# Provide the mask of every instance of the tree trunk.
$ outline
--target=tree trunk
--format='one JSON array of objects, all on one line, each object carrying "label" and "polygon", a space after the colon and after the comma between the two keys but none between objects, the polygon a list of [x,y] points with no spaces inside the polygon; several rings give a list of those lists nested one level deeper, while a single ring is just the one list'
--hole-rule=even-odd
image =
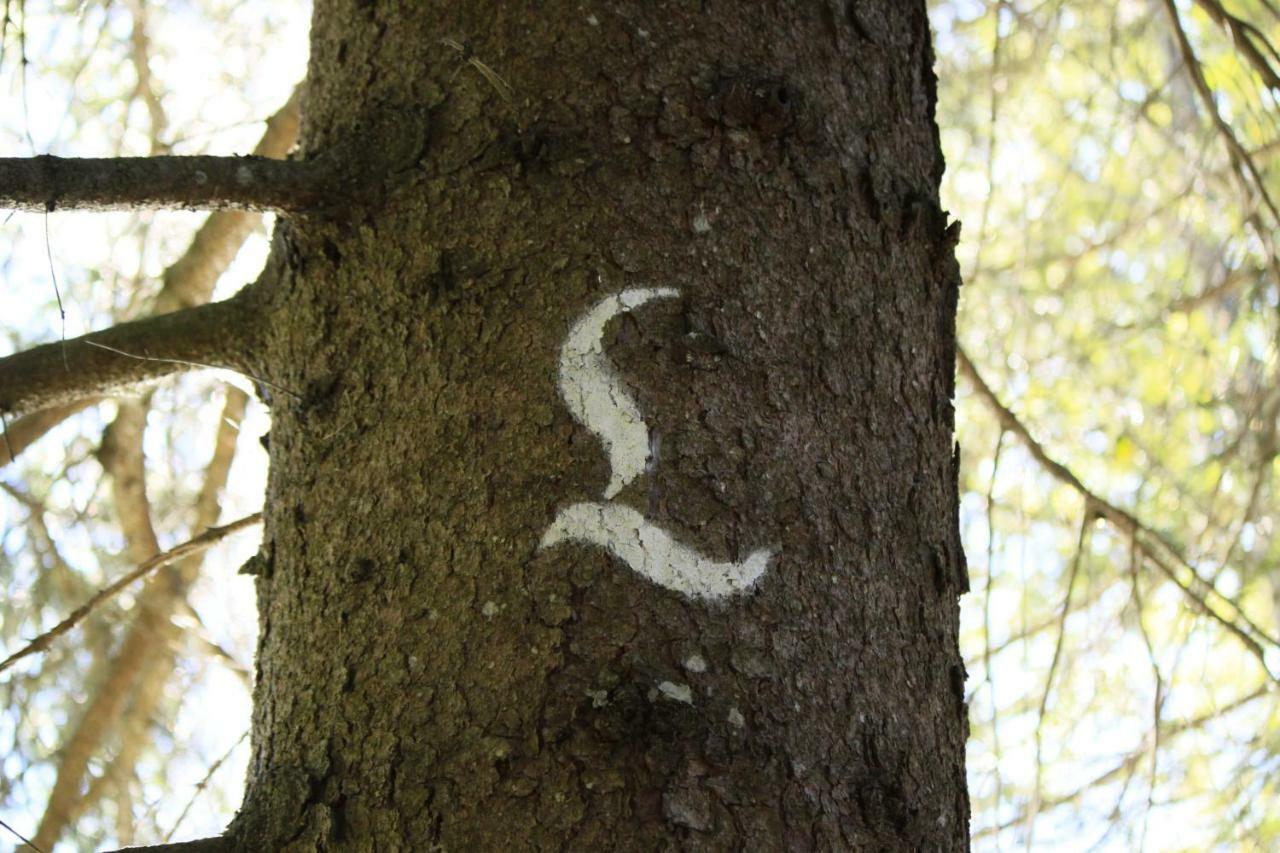
[{"label": "tree trunk", "polygon": [[965,850],[968,815],[963,759],[966,726],[956,600],[967,584],[958,537],[952,403],[957,268],[937,193],[942,164],[934,120],[934,81],[925,3],[891,0],[820,3],[385,3],[317,0],[302,145],[305,158],[336,157],[360,170],[376,203],[339,219],[292,218],[278,232],[279,274],[263,283],[261,309],[274,320],[260,372],[298,397],[274,393],[267,527],[257,570],[261,629],[249,789],[228,837],[241,849]]}]

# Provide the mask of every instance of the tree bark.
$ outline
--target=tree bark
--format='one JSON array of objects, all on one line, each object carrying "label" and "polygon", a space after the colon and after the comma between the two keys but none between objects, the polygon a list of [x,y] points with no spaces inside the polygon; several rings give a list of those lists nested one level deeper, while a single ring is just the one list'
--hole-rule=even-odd
[{"label": "tree bark", "polygon": [[274,409],[266,525],[257,573],[261,630],[248,790],[229,842],[243,850],[966,850],[965,726],[957,599],[967,584],[958,530],[952,399],[958,269],[937,192],[941,173],[928,23],[924,2],[615,4],[592,11],[576,3],[361,4],[316,0],[303,153],[312,157],[365,140],[395,176],[375,204],[341,221],[284,222],[280,232],[286,267],[262,294],[274,320],[264,343],[267,375],[306,398]]}]

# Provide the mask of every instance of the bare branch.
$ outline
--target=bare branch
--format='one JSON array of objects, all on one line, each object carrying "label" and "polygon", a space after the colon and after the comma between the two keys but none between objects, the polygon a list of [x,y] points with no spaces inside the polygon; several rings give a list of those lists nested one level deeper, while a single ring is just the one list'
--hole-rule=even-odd
[{"label": "bare branch", "polygon": [[211,765],[203,778],[196,786],[189,800],[177,819],[165,836],[164,840],[168,842],[184,820],[200,794],[205,790],[215,773],[231,756],[238,747],[247,739],[249,732],[245,731],[230,748]]},{"label": "bare branch", "polygon": [[91,396],[29,414],[5,425],[6,436],[0,439],[0,467],[7,465],[33,443],[58,424],[73,415],[99,402],[99,398]]},{"label": "bare branch", "polygon": [[233,849],[233,844],[231,840],[223,837],[215,837],[191,841],[140,847],[129,847],[116,852],[118,853],[224,853]]},{"label": "bare branch", "polygon": [[[225,210],[211,213],[194,236],[188,248],[163,274],[163,285],[154,302],[150,313],[160,314],[207,303],[212,296],[217,280],[234,259],[246,239],[260,221],[260,215],[236,210]],[[33,413],[6,425],[8,430],[7,441],[0,439],[0,468],[8,464],[45,433],[72,415],[99,401],[90,397],[72,403]],[[287,103],[266,121],[266,129],[253,154],[277,159],[285,157],[296,141],[300,122],[301,89],[296,89]]]},{"label": "bare branch", "polygon": [[[182,630],[171,619],[174,610],[185,601],[185,591],[199,570],[203,551],[188,554],[162,574],[150,577],[138,598],[126,639],[112,660],[109,672],[81,719],[63,743],[56,777],[35,839],[37,843],[51,848],[67,827],[115,786],[117,792],[127,790],[127,779],[133,775],[139,752],[145,747],[150,724],[174,666],[174,659]],[[118,415],[104,436],[100,459],[113,480],[113,496],[127,544],[128,557],[137,564],[160,551],[150,516],[150,505],[145,488],[145,465],[143,446],[147,406],[146,401],[122,401]],[[210,528],[221,512],[218,495],[226,482],[247,397],[234,387],[228,391],[212,455],[196,508],[194,529]],[[80,793],[90,758],[97,754],[108,734],[118,730],[119,747],[105,771],[90,785],[86,795]]]},{"label": "bare branch", "polygon": [[65,158],[43,155],[32,158],[0,158],[0,207],[34,211],[152,209],[231,209],[295,212],[320,210],[334,203],[334,183],[328,171],[314,162],[276,160],[264,157],[167,156],[130,158]]},{"label": "bare branch", "polygon": [[[1089,528],[1090,517],[1087,510],[1082,518],[1075,554],[1072,560],[1059,619],[1054,649],[1038,708],[1036,725],[1034,733],[1035,757],[1034,785],[1030,811],[1032,815],[1036,814],[1043,796],[1043,730],[1048,705],[1056,673],[1062,656],[1066,635],[1066,622],[1070,614],[1074,590],[1086,544]],[[1032,849],[1035,827],[1034,821],[1029,819],[1026,829],[1026,849]]]},{"label": "bare branch", "polygon": [[[1225,145],[1247,199],[1255,191],[1272,216],[1273,224],[1280,225],[1280,211],[1270,193],[1265,179],[1247,149],[1239,142],[1230,126],[1222,116],[1213,91],[1205,77],[1203,69],[1186,33],[1173,0],[1163,0],[1180,51],[1185,62],[1185,66],[1204,107]],[[1254,183],[1251,191],[1249,184],[1249,178]],[[1265,241],[1266,231],[1261,235]]]},{"label": "bare branch", "polygon": [[[16,837],[24,843],[23,850],[33,850],[37,853],[44,853],[38,848],[28,839],[3,820],[0,820],[0,828],[4,829]],[[0,29],[0,41],[3,37],[2,32]],[[7,12],[6,14],[6,22],[7,20]]]},{"label": "bare branch", "polygon": [[[1043,799],[1036,804],[1033,810],[1030,803],[1009,819],[977,830],[972,837],[972,841],[993,835],[1024,823],[1038,815],[1078,801],[1090,791],[1111,781],[1129,770],[1153,748],[1153,740],[1149,735],[1116,765],[1068,793]],[[1197,717],[1166,725],[1162,737],[1167,741],[1189,731],[1194,731],[1272,693],[1270,685],[1264,684],[1252,692],[1214,710]]]},{"label": "bare branch", "polygon": [[38,637],[0,663],[1,673],[23,658],[47,648],[55,639],[71,630],[98,606],[132,583],[158,568],[207,549],[232,534],[260,522],[262,518],[261,513],[255,513],[223,526],[211,528],[190,540],[167,551],[156,555],[98,592],[52,629]]},{"label": "bare branch", "polygon": [[168,120],[152,81],[150,67],[150,40],[147,28],[147,10],[145,0],[131,0],[130,9],[133,20],[131,36],[131,56],[137,79],[133,97],[141,97],[147,109],[150,121],[151,154],[161,154],[168,150],[169,146],[163,143],[162,139],[168,126]]},{"label": "bare branch", "polygon": [[176,372],[201,367],[220,367],[243,371],[252,356],[262,315],[250,309],[243,294],[231,299],[119,325],[66,341],[43,345],[0,359],[0,413],[11,414],[29,412],[102,395],[127,385],[159,379]]},{"label": "bare branch", "polygon": [[[962,348],[957,347],[957,367],[1004,428],[1018,437],[1038,464],[1051,476],[1074,490],[1086,501],[1087,510],[1106,521],[1129,538],[1133,545],[1159,572],[1176,585],[1194,606],[1234,636],[1257,658],[1262,669],[1273,681],[1280,682],[1280,676],[1269,669],[1263,645],[1280,648],[1280,644],[1246,615],[1239,604],[1220,592],[1210,581],[1200,576],[1173,544],[1129,513],[1090,491],[1074,473],[1051,457],[1010,409],[1001,403]],[[1225,615],[1213,605],[1215,601],[1228,607],[1235,616]]]},{"label": "bare branch", "polygon": [[1280,55],[1263,32],[1253,25],[1231,14],[1216,0],[1195,0],[1195,4],[1201,8],[1211,19],[1226,29],[1237,48],[1269,88],[1280,88],[1280,73],[1271,63],[1273,57],[1280,64]]},{"label": "bare branch", "polygon": [[[56,778],[34,839],[36,846],[51,849],[64,829],[79,813],[81,784],[90,762],[109,731],[117,724],[129,695],[153,655],[156,645],[167,643],[172,635],[171,607],[158,603],[172,600],[171,583],[165,578],[151,577],[139,596],[134,618],[123,641],[111,660],[105,677],[92,697],[84,706],[79,721],[61,746]],[[164,564],[183,557],[242,526],[253,523],[253,516],[206,533],[151,560],[145,572],[141,566],[99,594],[69,618],[79,618],[131,581]],[[70,629],[61,625],[32,643],[47,645],[56,632]],[[25,650],[9,660],[16,660]]]},{"label": "bare branch", "polygon": [[[260,223],[260,216],[235,209],[212,213],[198,230],[186,252],[164,272],[162,288],[155,301],[153,312],[157,314],[205,303],[210,300],[218,278],[228,267],[253,229]],[[282,159],[293,146],[297,138],[300,120],[300,90],[295,90],[289,101],[267,121],[267,128],[254,151],[255,155]]]},{"label": "bare branch", "polygon": [[127,560],[139,565],[162,550],[153,524],[151,506],[146,490],[146,465],[143,447],[149,406],[145,398],[121,400],[115,418],[103,434],[98,456],[103,468],[111,477],[116,516],[125,538]]},{"label": "bare branch", "polygon": [[[138,672],[130,703],[119,722],[118,746],[106,770],[93,781],[76,806],[82,814],[114,790],[117,794],[127,792],[129,780],[134,777],[139,756],[150,743],[150,730],[166,686],[173,672],[183,630],[169,618],[173,611],[185,606],[194,615],[185,594],[203,563],[204,552],[196,552],[167,570],[168,582],[156,578],[139,599],[139,605],[166,616],[160,625],[164,635],[152,643]],[[135,408],[145,420],[145,405],[136,401],[121,404],[120,414],[107,432],[128,441],[128,445],[107,455],[108,441],[104,436],[104,466],[109,468],[115,484],[116,503],[130,552],[143,543],[154,540],[147,497],[142,483],[146,475],[142,449],[142,424],[133,420]],[[194,530],[211,528],[221,514],[220,494],[225,487],[236,448],[239,427],[247,402],[247,394],[229,385],[215,440],[215,446],[196,505]],[[147,554],[161,550],[156,544]]]}]

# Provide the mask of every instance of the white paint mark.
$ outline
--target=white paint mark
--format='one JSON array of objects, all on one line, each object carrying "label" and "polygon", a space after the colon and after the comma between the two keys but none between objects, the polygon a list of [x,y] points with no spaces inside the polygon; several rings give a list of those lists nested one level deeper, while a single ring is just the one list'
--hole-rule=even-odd
[{"label": "white paint mark", "polygon": [[574,326],[561,349],[559,369],[559,385],[563,399],[576,420],[600,438],[610,459],[612,477],[603,497],[612,498],[626,485],[644,471],[649,451],[649,434],[638,408],[617,377],[603,350],[602,338],[606,324],[616,315],[655,299],[676,297],[679,292],[673,288],[625,290],[598,303]]},{"label": "white paint mark", "polygon": [[704,234],[709,233],[712,229],[711,223],[704,211],[701,210],[694,216],[691,224],[694,232],[698,234]]},{"label": "white paint mark", "polygon": [[[638,307],[651,300],[678,296],[675,288],[627,289],[596,304],[574,325],[560,351],[559,386],[564,402],[576,420],[601,439],[610,461],[611,478],[603,493],[606,500],[615,497],[627,484],[646,471],[651,455],[648,429],[636,405],[621,384],[603,350],[603,333],[608,321],[621,312]],[[639,574],[662,586],[694,598],[718,599],[750,589],[766,570],[772,555],[768,549],[756,550],[741,563],[713,561],[678,543],[672,536],[646,520],[639,511],[613,501],[606,503],[582,502],[561,510],[543,536],[539,547],[546,548],[567,540],[600,545]]]},{"label": "white paint mark", "polygon": [[694,654],[686,658],[683,665],[686,670],[696,673],[704,673],[708,667],[705,660],[700,654]]},{"label": "white paint mark", "polygon": [[599,20],[593,13],[587,17],[587,21],[590,26],[595,27],[599,27]]},{"label": "white paint mark", "polygon": [[692,690],[688,685],[682,684],[678,684],[668,681],[664,681],[657,685],[658,691],[671,700],[688,704],[693,704]]},{"label": "white paint mark", "polygon": [[738,728],[741,728],[745,726],[745,719],[742,713],[735,707],[729,709],[727,718],[730,724]]},{"label": "white paint mark", "polygon": [[622,504],[585,502],[572,505],[561,511],[542,538],[541,547],[549,547],[565,540],[583,541],[603,547],[638,573],[658,584],[692,597],[719,598],[749,590],[763,574],[771,557],[770,550],[757,550],[741,563],[712,561],[676,542],[669,534],[647,521],[639,512]]}]

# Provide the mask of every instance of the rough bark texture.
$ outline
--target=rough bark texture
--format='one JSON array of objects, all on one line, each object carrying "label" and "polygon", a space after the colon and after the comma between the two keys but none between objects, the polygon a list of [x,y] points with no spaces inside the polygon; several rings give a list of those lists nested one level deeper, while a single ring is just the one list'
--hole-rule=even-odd
[{"label": "rough bark texture", "polygon": [[[307,158],[340,152],[387,176],[377,204],[338,223],[298,219],[281,227],[286,267],[265,295],[273,319],[262,370],[302,398],[274,400],[267,530],[258,559],[261,632],[249,790],[229,836],[240,850],[957,850],[967,848],[963,684],[956,600],[967,584],[958,538],[952,412],[956,266],[937,191],[942,165],[933,117],[932,53],[924,3],[880,0],[839,3],[388,3],[317,0],[303,146]],[[558,350],[574,322],[602,298],[638,286],[680,289],[609,323],[603,345],[652,432],[649,470],[613,497],[710,559],[728,562],[769,547],[776,555],[754,590],[716,602],[691,600],[648,581],[600,548],[569,542],[540,550],[539,541],[561,508],[599,499],[611,473],[602,443],[572,418],[557,388]]]}]

